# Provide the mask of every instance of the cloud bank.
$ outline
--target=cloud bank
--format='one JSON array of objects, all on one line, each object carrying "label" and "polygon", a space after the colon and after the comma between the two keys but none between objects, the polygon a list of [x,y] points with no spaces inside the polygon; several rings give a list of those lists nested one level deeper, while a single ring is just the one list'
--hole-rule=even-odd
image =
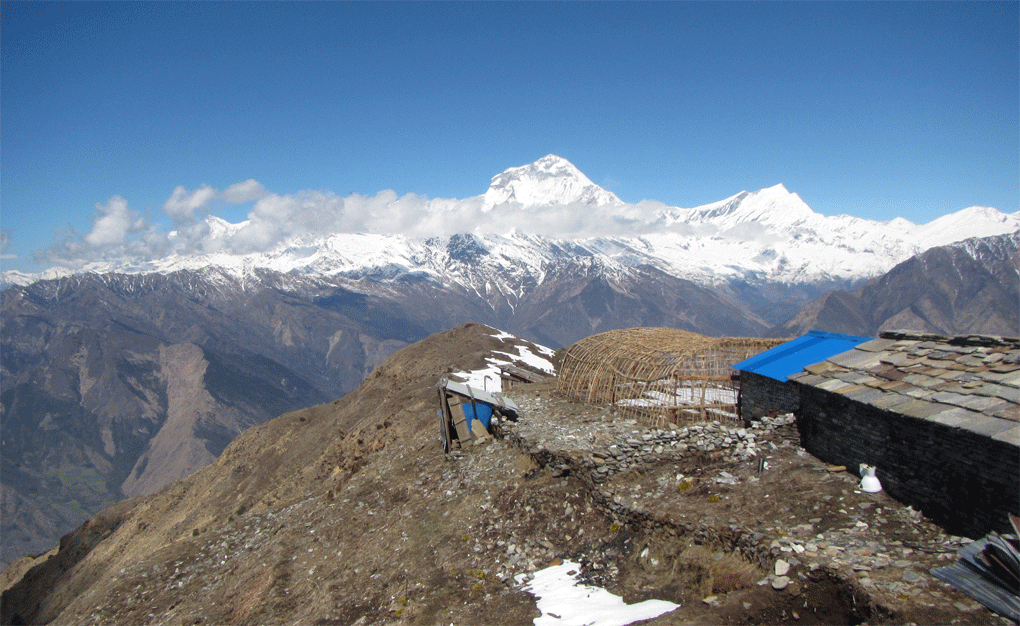
[{"label": "cloud bank", "polygon": [[[267,252],[293,243],[307,244],[334,233],[365,233],[396,234],[411,237],[448,236],[457,233],[507,233],[516,228],[537,235],[562,238],[633,235],[662,230],[660,214],[669,207],[653,201],[597,207],[581,204],[524,207],[507,204],[483,211],[483,195],[462,199],[431,199],[413,194],[399,195],[388,189],[371,196],[353,194],[343,198],[329,191],[304,190],[291,194],[275,194],[251,178],[220,191],[206,184],[191,190],[178,185],[161,207],[166,220],[149,218],[130,208],[127,200],[118,195],[95,205],[91,229],[85,234],[70,228],[52,246],[33,252],[34,261],[76,268],[98,261],[149,261],[172,254],[191,255],[214,253],[241,254]],[[214,206],[253,203],[245,221],[229,223],[210,212]],[[169,222],[171,228],[165,231],[159,223]]]}]

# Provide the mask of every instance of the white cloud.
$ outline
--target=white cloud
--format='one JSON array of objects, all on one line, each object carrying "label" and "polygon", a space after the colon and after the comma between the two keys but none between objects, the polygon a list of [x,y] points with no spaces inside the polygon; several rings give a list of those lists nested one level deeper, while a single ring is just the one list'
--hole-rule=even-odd
[{"label": "white cloud", "polygon": [[267,191],[261,183],[252,179],[230,185],[224,192],[219,192],[214,188],[208,185],[204,185],[190,192],[183,186],[177,186],[167,201],[163,204],[163,210],[177,225],[194,220],[196,211],[207,211],[212,201],[219,199],[231,204],[239,204],[258,200],[268,195]]},{"label": "white cloud", "polygon": [[291,237],[326,234],[340,230],[344,205],[343,199],[330,193],[315,191],[304,191],[297,194],[285,195],[267,194],[257,201],[249,214],[247,222],[224,242],[227,249],[239,253],[267,251]]},{"label": "white cloud", "polygon": [[[104,204],[97,204],[91,231],[83,236],[71,228],[62,239],[50,247],[33,253],[35,259],[77,268],[93,260],[145,262],[171,254],[191,255],[221,252],[236,254],[267,252],[295,239],[306,239],[338,232],[359,232],[403,235],[411,237],[448,236],[457,233],[508,233],[516,228],[537,235],[565,238],[638,235],[687,228],[684,224],[667,225],[659,216],[669,207],[653,202],[595,207],[582,204],[529,207],[507,204],[484,211],[483,195],[462,199],[430,199],[413,194],[399,195],[388,189],[371,196],[352,194],[344,198],[327,191],[306,190],[291,194],[274,194],[253,178],[230,186],[223,192],[205,184],[193,190],[178,185],[162,208],[175,227],[169,234],[148,223],[119,196],[113,196]],[[233,225],[213,216],[217,201],[233,204],[253,202],[246,221]],[[200,211],[206,218],[195,219]]]},{"label": "white cloud", "polygon": [[203,186],[189,193],[184,186],[177,186],[171,196],[163,205],[163,210],[175,223],[193,220],[195,211],[199,209],[205,210],[217,194],[216,190],[207,185]]},{"label": "white cloud", "polygon": [[252,178],[242,182],[233,184],[221,193],[220,197],[225,201],[232,204],[239,204],[257,200],[269,194],[262,184]]},{"label": "white cloud", "polygon": [[128,235],[143,230],[146,226],[145,220],[136,212],[129,209],[126,200],[119,196],[113,196],[104,204],[97,203],[95,207],[96,211],[92,230],[85,236],[85,241],[92,246],[98,247],[121,244],[125,241]]}]

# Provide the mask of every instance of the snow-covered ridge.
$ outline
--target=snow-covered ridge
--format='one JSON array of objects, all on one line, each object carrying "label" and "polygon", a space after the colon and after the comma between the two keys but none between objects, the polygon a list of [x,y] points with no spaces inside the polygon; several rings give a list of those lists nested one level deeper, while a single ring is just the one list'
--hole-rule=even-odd
[{"label": "snow-covered ridge", "polygon": [[[512,300],[542,282],[550,268],[563,261],[581,258],[610,272],[627,273],[636,266],[647,265],[706,286],[728,281],[802,283],[870,278],[929,248],[973,238],[1020,232],[1020,213],[1005,214],[989,207],[970,207],[919,226],[901,218],[882,223],[846,215],[827,217],[814,212],[798,195],[779,185],[753,192],[742,192],[715,203],[688,209],[647,202],[629,205],[592,182],[565,159],[550,154],[531,165],[510,168],[494,177],[486,194],[460,201],[434,200],[422,204],[423,220],[462,223],[471,235],[415,236],[404,234],[295,230],[267,249],[255,251],[236,242],[260,215],[254,210],[249,221],[234,225],[212,215],[191,226],[204,239],[187,242],[188,232],[170,234],[167,247],[178,251],[156,258],[135,256],[93,261],[74,268],[53,268],[38,276],[6,271],[0,277],[0,284],[20,284],[82,272],[165,273],[214,267],[226,274],[240,278],[261,269],[312,276],[370,277],[384,282],[408,274],[424,275],[444,285],[487,295],[498,293]],[[565,216],[618,224],[618,236],[548,236],[535,231],[544,219],[561,219]],[[406,215],[400,205],[414,199],[380,195],[370,209],[381,215]],[[505,224],[517,218],[516,227],[493,233],[490,223]]]}]

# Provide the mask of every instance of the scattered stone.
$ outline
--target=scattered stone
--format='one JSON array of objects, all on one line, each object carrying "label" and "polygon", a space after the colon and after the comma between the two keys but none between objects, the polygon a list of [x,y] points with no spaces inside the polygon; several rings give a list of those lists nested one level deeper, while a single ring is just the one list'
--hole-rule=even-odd
[{"label": "scattered stone", "polygon": [[905,582],[912,583],[918,582],[922,577],[915,571],[911,569],[903,570],[902,578]]},{"label": "scattered stone", "polygon": [[789,584],[790,580],[787,576],[777,576],[771,583],[772,588],[779,591],[786,589]]}]

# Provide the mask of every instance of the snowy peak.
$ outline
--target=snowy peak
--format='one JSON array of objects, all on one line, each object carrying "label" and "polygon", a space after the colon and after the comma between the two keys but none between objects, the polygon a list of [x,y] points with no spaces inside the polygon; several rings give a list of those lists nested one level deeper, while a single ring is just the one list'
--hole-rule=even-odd
[{"label": "snowy peak", "polygon": [[691,224],[711,224],[720,228],[730,228],[742,223],[754,222],[764,225],[788,227],[804,223],[818,216],[798,195],[787,190],[784,185],[779,184],[754,192],[742,192],[724,200],[714,203],[675,213],[673,219]]},{"label": "snowy peak", "polygon": [[971,238],[988,236],[992,234],[1004,234],[1017,231],[1020,227],[1020,213],[1006,214],[989,207],[973,206],[936,219],[915,229],[914,235],[924,248],[947,245],[951,243]]},{"label": "snowy peak", "polygon": [[596,185],[571,163],[563,158],[550,154],[531,164],[510,168],[492,178],[490,185],[484,196],[484,210],[488,211],[496,206],[512,203],[528,207],[546,205],[564,205],[578,203],[593,206],[599,206],[623,203],[616,195]]}]

